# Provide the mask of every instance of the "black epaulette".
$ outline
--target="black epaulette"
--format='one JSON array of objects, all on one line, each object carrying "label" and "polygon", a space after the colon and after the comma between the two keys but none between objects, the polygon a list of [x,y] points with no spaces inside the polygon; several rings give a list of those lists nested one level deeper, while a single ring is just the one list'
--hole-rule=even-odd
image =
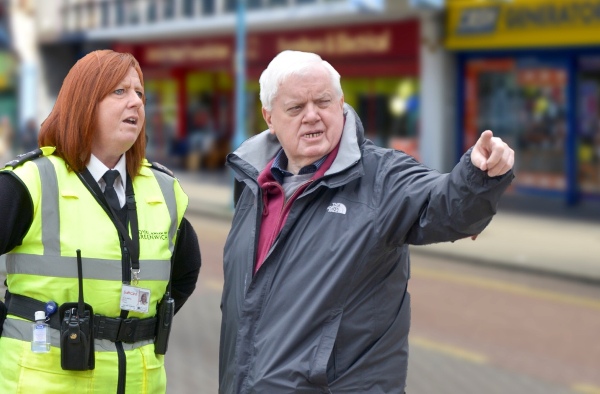
[{"label": "black epaulette", "polygon": [[38,148],[34,150],[26,153],[24,153],[19,155],[14,159],[6,163],[4,167],[10,167],[15,168],[21,165],[26,162],[43,156],[44,155],[42,149]]},{"label": "black epaulette", "polygon": [[171,176],[171,177],[175,177],[174,173],[169,169],[165,166],[157,162],[150,162],[151,166],[151,168],[153,168],[157,170],[167,174]]}]

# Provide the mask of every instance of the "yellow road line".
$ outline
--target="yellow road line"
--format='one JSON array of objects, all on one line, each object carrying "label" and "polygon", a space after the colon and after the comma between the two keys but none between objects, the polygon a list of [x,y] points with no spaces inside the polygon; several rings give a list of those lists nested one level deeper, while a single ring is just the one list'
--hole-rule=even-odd
[{"label": "yellow road line", "polygon": [[580,393],[589,394],[600,394],[600,387],[592,385],[586,384],[577,384],[572,387],[573,390]]},{"label": "yellow road line", "polygon": [[534,289],[526,286],[514,284],[502,281],[460,274],[449,273],[431,269],[417,268],[412,267],[411,272],[413,276],[440,280],[455,283],[469,285],[475,287],[488,289],[540,299],[553,301],[593,309],[600,310],[600,300],[589,298],[569,295],[550,291]]},{"label": "yellow road line", "polygon": [[409,336],[409,343],[412,345],[448,355],[452,357],[478,364],[483,364],[487,362],[487,357],[481,354],[469,351],[455,346],[433,341],[427,339],[422,337],[417,337]]}]

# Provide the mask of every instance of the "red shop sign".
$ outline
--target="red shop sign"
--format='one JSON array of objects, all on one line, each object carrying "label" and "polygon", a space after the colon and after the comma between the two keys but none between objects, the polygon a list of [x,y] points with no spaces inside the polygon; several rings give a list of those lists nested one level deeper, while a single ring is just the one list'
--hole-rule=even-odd
[{"label": "red shop sign", "polygon": [[[416,72],[419,46],[419,27],[417,19],[409,21],[348,25],[331,28],[318,28],[262,33],[249,33],[247,40],[247,61],[249,70],[258,69],[262,71],[273,57],[280,52],[287,49],[304,51],[317,53],[330,62],[337,68],[342,65],[354,68],[375,68],[384,66],[393,68],[395,63]],[[184,39],[144,44],[127,49],[135,55],[143,66],[181,66],[186,67],[195,66],[216,67],[232,69],[235,52],[235,40],[233,36],[221,36],[203,39]]]}]

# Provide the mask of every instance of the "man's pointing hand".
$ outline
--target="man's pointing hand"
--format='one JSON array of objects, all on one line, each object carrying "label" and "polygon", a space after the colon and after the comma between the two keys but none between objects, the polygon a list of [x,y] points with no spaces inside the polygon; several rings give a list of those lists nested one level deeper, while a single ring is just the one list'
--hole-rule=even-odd
[{"label": "man's pointing hand", "polygon": [[508,172],[514,166],[514,152],[500,137],[494,137],[492,130],[486,130],[481,135],[474,147],[471,153],[471,161],[477,168],[487,172],[488,176],[493,177],[500,176]]}]

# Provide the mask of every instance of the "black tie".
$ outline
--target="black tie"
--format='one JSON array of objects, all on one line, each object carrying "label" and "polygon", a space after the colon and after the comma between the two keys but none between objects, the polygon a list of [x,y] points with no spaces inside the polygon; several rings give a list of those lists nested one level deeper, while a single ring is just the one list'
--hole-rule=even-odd
[{"label": "black tie", "polygon": [[106,186],[104,192],[105,199],[112,208],[116,214],[119,214],[121,210],[121,206],[116,192],[114,188],[114,183],[116,179],[120,174],[117,170],[109,170],[101,177],[105,180]]}]

